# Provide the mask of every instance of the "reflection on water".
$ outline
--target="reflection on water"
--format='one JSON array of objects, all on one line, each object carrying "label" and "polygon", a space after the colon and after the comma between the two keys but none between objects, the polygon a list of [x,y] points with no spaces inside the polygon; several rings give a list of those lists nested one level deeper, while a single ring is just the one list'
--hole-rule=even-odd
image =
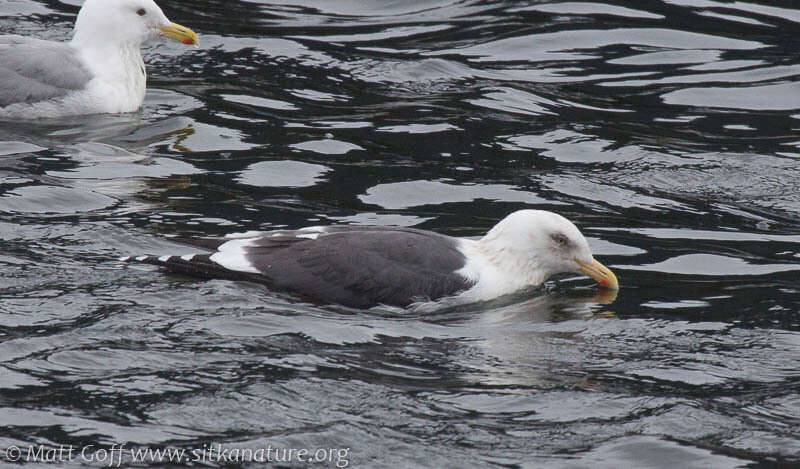
[{"label": "reflection on water", "polygon": [[[196,2],[191,5],[161,0],[166,15],[202,33],[201,48],[190,50],[163,41],[147,44],[148,91],[141,113],[2,124],[0,131],[0,445],[59,444],[198,448],[215,442],[237,447],[350,448],[353,467],[624,467],[739,467],[752,463],[797,464],[800,445],[796,358],[800,352],[799,231],[797,39],[800,10],[764,2],[670,1],[642,4],[425,0],[421,2],[294,1]],[[623,286],[616,299],[590,289],[587,279],[565,278],[496,302],[440,311],[354,310],[299,303],[296,298],[255,285],[221,281],[201,282],[115,261],[120,255],[176,253],[170,234],[216,236],[235,231],[340,223],[414,226],[460,236],[479,236],[507,213],[525,206],[557,211],[577,222],[598,258],[615,270]],[[56,4],[24,0],[0,7],[0,31],[64,40],[70,33],[78,1]]]}]

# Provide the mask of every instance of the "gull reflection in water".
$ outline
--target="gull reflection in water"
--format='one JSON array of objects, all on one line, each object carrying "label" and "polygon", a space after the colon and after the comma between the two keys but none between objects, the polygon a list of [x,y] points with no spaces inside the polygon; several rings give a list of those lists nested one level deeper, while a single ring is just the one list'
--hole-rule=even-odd
[{"label": "gull reflection in water", "polygon": [[590,382],[584,364],[589,360],[594,348],[583,340],[581,333],[595,325],[597,320],[614,319],[614,314],[605,307],[616,301],[618,291],[602,290],[544,294],[524,301],[485,308],[454,319],[452,313],[442,314],[437,320],[459,329],[460,334],[467,339],[460,343],[473,348],[472,354],[479,358],[470,363],[467,379],[482,385],[501,386],[533,386],[540,387],[563,386],[593,386]]}]

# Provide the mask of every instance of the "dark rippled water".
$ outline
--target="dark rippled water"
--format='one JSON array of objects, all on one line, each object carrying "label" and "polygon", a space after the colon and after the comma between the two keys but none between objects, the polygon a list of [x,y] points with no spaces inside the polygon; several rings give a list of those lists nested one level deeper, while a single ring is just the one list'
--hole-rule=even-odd
[{"label": "dark rippled water", "polygon": [[[168,17],[201,33],[198,50],[156,41],[145,48],[150,87],[141,113],[0,125],[0,460],[6,447],[74,447],[73,457],[31,466],[79,466],[96,454],[95,466],[109,465],[96,450],[120,445],[142,449],[265,448],[348,449],[307,467],[715,467],[784,467],[800,463],[800,164],[799,10],[762,3],[678,0],[607,3],[571,2],[286,0],[274,2],[161,2]],[[302,304],[258,286],[224,281],[201,282],[117,262],[122,255],[175,253],[182,248],[164,239],[169,234],[219,235],[227,232],[318,224],[397,224],[466,236],[479,235],[506,213],[526,206],[558,211],[578,223],[599,258],[616,270],[622,285],[618,297],[599,296],[586,279],[566,278],[537,295],[431,315],[355,311]],[[68,39],[78,3],[24,0],[0,3],[0,32]],[[194,464],[224,466],[226,461],[209,457]],[[135,464],[127,453],[120,464]]]}]

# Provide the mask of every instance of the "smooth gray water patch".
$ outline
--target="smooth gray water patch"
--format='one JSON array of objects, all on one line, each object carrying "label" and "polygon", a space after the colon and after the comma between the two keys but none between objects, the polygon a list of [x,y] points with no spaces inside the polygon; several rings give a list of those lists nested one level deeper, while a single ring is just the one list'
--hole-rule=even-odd
[{"label": "smooth gray water patch", "polygon": [[611,60],[607,63],[621,65],[638,65],[642,66],[674,64],[693,64],[697,63],[704,64],[717,61],[721,55],[721,51],[715,50],[672,50],[668,51],[651,52],[632,55]]},{"label": "smooth gray water patch", "polygon": [[[599,255],[631,256],[648,253],[646,250],[637,247],[624,245],[597,238],[587,234],[589,231],[584,228],[584,233],[594,254]],[[589,228],[589,230],[594,230],[594,228]]]},{"label": "smooth gray water patch", "polygon": [[290,103],[283,101],[274,99],[257,97],[227,94],[220,95],[220,97],[227,101],[240,104],[244,104],[250,106],[260,107],[279,110],[297,110],[298,107]]},{"label": "smooth gray water patch", "polygon": [[697,49],[700,43],[703,49],[749,50],[766,47],[763,43],[669,29],[655,28],[618,28],[603,30],[578,30],[530,35],[496,40],[468,47],[437,52],[437,55],[458,54],[469,57],[474,62],[495,62],[518,61],[536,62],[566,60],[585,60],[597,58],[596,55],[567,51],[594,50],[603,46],[618,44],[630,44],[663,48],[684,49]]},{"label": "smooth gray water patch", "polygon": [[442,132],[454,130],[464,130],[454,125],[444,123],[442,124],[421,124],[399,125],[381,127],[375,130],[381,132],[397,133],[420,134],[426,134]]},{"label": "smooth gray water patch", "polygon": [[529,115],[552,115],[556,113],[550,110],[551,107],[558,107],[560,104],[551,100],[538,96],[534,94],[511,88],[501,88],[494,87],[486,89],[483,98],[469,100],[468,102],[473,105],[490,109]]},{"label": "smooth gray water patch", "polygon": [[235,129],[206,124],[198,122],[195,122],[183,132],[178,133],[173,144],[175,148],[183,152],[191,151],[198,152],[239,151],[257,148],[259,144],[250,143],[246,135],[242,132]]},{"label": "smooth gray water patch", "polygon": [[656,156],[663,160],[670,157],[666,155],[652,155],[645,149],[634,147],[613,148],[613,142],[608,140],[566,129],[561,129],[540,134],[508,136],[507,141],[500,144],[505,148],[516,150],[538,150],[538,154],[568,163],[622,162],[640,159],[650,156]]},{"label": "smooth gray water patch", "polygon": [[737,15],[724,14],[711,11],[703,11],[698,13],[698,14],[706,17],[742,23],[750,25],[773,27],[775,25],[751,18],[743,16]]},{"label": "smooth gray water patch", "polygon": [[70,214],[87,212],[111,207],[117,203],[115,199],[98,193],[81,189],[44,185],[33,185],[20,187],[4,193],[0,200],[0,211],[24,213],[57,214]]},{"label": "smooth gray water patch", "polygon": [[479,199],[495,200],[509,202],[543,203],[544,200],[530,193],[508,185],[477,184],[463,185],[450,184],[442,181],[431,181],[420,180],[385,184],[370,188],[359,198],[363,203],[377,205],[387,209],[396,209],[427,205],[461,202],[468,202]]},{"label": "smooth gray water patch", "polygon": [[665,104],[688,106],[701,106],[749,110],[773,110],[778,111],[783,110],[790,111],[800,108],[800,85],[793,82],[772,85],[741,87],[709,87],[687,88],[666,93],[661,96]]},{"label": "smooth gray water patch", "polygon": [[15,390],[33,386],[41,386],[45,385],[44,381],[34,378],[27,374],[14,371],[4,367],[0,367],[0,388],[3,389]]},{"label": "smooth gray water patch", "polygon": [[800,245],[800,235],[781,235],[766,233],[758,233],[735,231],[690,230],[675,228],[643,228],[641,229],[631,229],[630,231],[650,237],[658,239],[669,239],[700,240],[737,241],[750,244],[773,241],[791,243]]},{"label": "smooth gray water patch", "polygon": [[331,168],[321,165],[289,160],[267,161],[252,164],[243,171],[237,179],[240,183],[258,187],[307,187],[315,185],[325,180],[325,174],[333,170]]},{"label": "smooth gray water patch", "polygon": [[169,158],[156,158],[142,163],[134,163],[109,161],[83,166],[67,171],[50,171],[47,175],[67,179],[88,179],[109,180],[125,178],[149,177],[153,178],[180,175],[201,174],[205,171],[185,162]]},{"label": "smooth gray water patch", "polygon": [[30,143],[14,141],[0,141],[0,156],[5,156],[26,153],[34,153],[46,150],[46,148]]},{"label": "smooth gray water patch", "polygon": [[750,275],[754,276],[782,272],[800,270],[800,264],[755,264],[742,259],[712,254],[689,254],[679,256],[654,264],[638,266],[629,266],[628,268],[634,270],[651,270],[675,274],[692,275],[723,276]]},{"label": "smooth gray water patch", "polygon": [[[716,83],[721,81],[731,83],[756,83],[794,76],[800,72],[800,66],[794,65],[782,66],[754,67],[754,65],[760,65],[760,62],[734,62],[735,68],[745,68],[742,70],[708,73],[688,73],[677,76],[673,76],[655,79],[627,80],[619,80],[602,84],[604,86],[650,86],[660,84],[684,83],[689,84]],[[716,70],[713,62],[703,67],[687,67],[686,71],[699,71]],[[754,93],[758,93],[762,87],[755,87]],[[767,93],[773,90],[769,87],[763,87]],[[692,88],[680,91],[688,92]],[[783,88],[779,88],[776,92],[780,92]],[[723,70],[730,68],[722,66]],[[719,88],[710,88],[715,90]]]},{"label": "smooth gray water patch", "polygon": [[550,4],[536,5],[528,7],[516,8],[509,10],[510,12],[536,11],[561,15],[602,15],[617,16],[646,19],[664,19],[663,15],[651,13],[645,11],[599,3],[585,2],[557,2]]},{"label": "smooth gray water patch", "polygon": [[764,5],[760,5],[754,2],[736,2],[729,4],[716,1],[702,0],[696,2],[692,0],[668,0],[667,3],[698,8],[716,8],[723,7],[727,9],[737,11],[746,15],[762,15],[800,23],[800,12],[791,8],[778,7],[771,4]]},{"label": "smooth gray water patch", "polygon": [[327,93],[315,90],[307,89],[296,89],[292,90],[286,90],[296,97],[317,102],[335,102],[348,101],[351,97],[341,94]]},{"label": "smooth gray water patch", "polygon": [[355,150],[364,150],[364,148],[358,145],[351,143],[329,138],[319,140],[314,140],[302,142],[290,145],[290,147],[299,150],[308,151],[321,154],[332,155],[343,155]]},{"label": "smooth gray water patch", "polygon": [[678,467],[689,469],[697,469],[713,467],[721,469],[734,468],[744,468],[749,466],[749,461],[716,453],[710,450],[684,445],[666,438],[660,438],[645,436],[632,436],[612,440],[592,449],[580,463],[571,463],[567,462],[561,467],[568,468],[581,468],[588,464],[594,467],[607,469],[623,467],[654,468],[664,467],[664,462],[668,461]]},{"label": "smooth gray water patch", "polygon": [[711,71],[734,70],[757,67],[767,64],[766,62],[761,60],[720,60],[720,61],[705,63],[686,67],[687,70],[696,71]]}]

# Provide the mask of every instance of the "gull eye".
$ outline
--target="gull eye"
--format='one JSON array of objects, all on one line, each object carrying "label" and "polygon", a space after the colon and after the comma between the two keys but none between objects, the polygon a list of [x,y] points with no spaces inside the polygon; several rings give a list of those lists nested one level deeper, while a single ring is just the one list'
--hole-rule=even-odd
[{"label": "gull eye", "polygon": [[146,15],[146,10],[144,8],[140,8],[136,11],[137,15],[142,16]]},{"label": "gull eye", "polygon": [[562,234],[558,233],[551,235],[551,237],[556,245],[560,247],[564,247],[568,245],[569,241],[568,241],[567,237]]}]

